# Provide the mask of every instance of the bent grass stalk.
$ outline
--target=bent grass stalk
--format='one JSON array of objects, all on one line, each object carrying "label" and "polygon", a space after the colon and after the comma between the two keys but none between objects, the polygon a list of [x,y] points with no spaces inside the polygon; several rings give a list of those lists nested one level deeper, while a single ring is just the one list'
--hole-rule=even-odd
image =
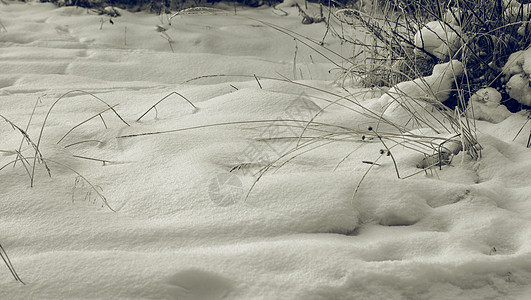
[{"label": "bent grass stalk", "polygon": [[24,281],[20,278],[13,265],[7,253],[1,244],[0,245],[0,256],[9,270],[10,272],[13,276],[15,280],[25,285]]},{"label": "bent grass stalk", "polygon": [[[73,131],[77,128],[95,118],[99,116],[99,117],[103,118],[101,116],[103,113],[116,107],[118,105],[114,105],[114,106],[107,108],[104,110],[81,122],[74,126],[64,135],[61,138],[56,144],[58,144],[62,141]],[[107,125],[106,125],[104,120],[102,119],[103,122],[105,127],[107,128]]]},{"label": "bent grass stalk", "polygon": [[164,97],[158,101],[153,105],[136,120],[138,122],[147,114],[153,109],[156,109],[156,106],[166,99],[173,95],[177,95],[184,99],[185,100],[194,108],[194,112],[196,112],[198,109],[193,103],[180,93],[174,91]]},{"label": "bent grass stalk", "polygon": [[68,148],[73,146],[85,143],[94,142],[99,144],[103,144],[103,141],[92,139],[91,140],[87,140],[75,142],[64,146],[64,148]]},{"label": "bent grass stalk", "polygon": [[[201,125],[190,127],[182,128],[151,132],[139,133],[131,134],[127,135],[117,136],[118,139],[125,138],[129,138],[145,136],[174,133],[186,131],[206,128],[223,126],[240,125],[249,124],[264,123],[285,122],[304,123],[308,122],[306,120],[284,119],[270,119],[268,120],[247,120],[227,122]],[[349,130],[353,130],[355,129],[337,125],[315,122],[313,122],[319,125],[326,125],[332,127]]]}]

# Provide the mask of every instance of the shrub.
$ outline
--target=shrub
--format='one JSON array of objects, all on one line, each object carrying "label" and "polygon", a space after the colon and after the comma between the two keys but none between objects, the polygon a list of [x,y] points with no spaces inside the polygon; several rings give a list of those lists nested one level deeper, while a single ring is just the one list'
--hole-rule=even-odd
[{"label": "shrub", "polygon": [[[464,104],[475,92],[484,87],[492,87],[501,92],[503,97],[502,102],[512,110],[522,109],[521,105],[511,101],[504,88],[504,79],[501,75],[501,69],[511,53],[525,49],[530,45],[531,39],[529,22],[530,16],[530,4],[513,0],[487,0],[483,1],[461,0],[444,1],[424,0],[396,0],[392,1],[374,0],[372,5],[367,5],[365,10],[341,9],[336,16],[340,21],[365,30],[374,41],[370,43],[341,36],[344,41],[354,44],[358,50],[364,53],[369,61],[376,62],[362,71],[356,68],[350,69],[346,74],[353,72],[362,77],[365,85],[383,85],[390,86],[405,80],[427,75],[435,64],[456,59],[462,62],[465,68],[465,75],[460,82],[455,82],[460,93],[454,93],[453,105]],[[443,52],[435,53],[426,47],[424,41],[434,36],[443,44]],[[460,100],[455,96],[459,94]]]}]

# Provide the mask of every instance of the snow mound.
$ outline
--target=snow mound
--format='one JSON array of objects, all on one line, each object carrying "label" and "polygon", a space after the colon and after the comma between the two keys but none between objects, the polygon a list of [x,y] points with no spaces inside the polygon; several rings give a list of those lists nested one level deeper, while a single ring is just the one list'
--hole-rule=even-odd
[{"label": "snow mound", "polygon": [[479,90],[469,99],[468,108],[466,109],[470,110],[469,115],[479,120],[483,120],[495,123],[498,123],[504,120],[512,114],[504,105],[500,105],[500,103],[502,96],[496,89],[492,88],[485,88]]},{"label": "snow mound", "polygon": [[509,80],[506,84],[506,89],[510,97],[524,105],[531,106],[531,88],[530,84],[531,68],[531,48],[526,50],[518,51],[510,55],[509,59],[502,69],[503,72]]},{"label": "snow mound", "polygon": [[429,123],[438,122],[435,120],[444,120],[443,116],[439,114],[438,110],[434,109],[447,100],[452,89],[455,79],[463,73],[463,64],[455,59],[450,62],[436,65],[433,70],[432,75],[415,79],[411,81],[402,82],[394,86],[385,93],[379,100],[380,105],[382,105],[384,112],[383,116],[393,122],[402,125],[410,124],[418,122],[423,123]]},{"label": "snow mound", "polygon": [[506,85],[506,89],[508,92],[510,97],[516,100],[520,103],[531,107],[531,90],[530,81],[528,75],[520,73],[512,76]]},{"label": "snow mound", "polygon": [[[423,27],[417,31],[414,37],[414,45],[419,48],[421,48],[440,59],[444,60],[453,55],[459,48],[461,44],[461,39],[460,37],[462,34],[460,26],[453,24],[451,25],[441,21],[433,21],[428,23]],[[415,49],[417,53],[421,50]]]}]

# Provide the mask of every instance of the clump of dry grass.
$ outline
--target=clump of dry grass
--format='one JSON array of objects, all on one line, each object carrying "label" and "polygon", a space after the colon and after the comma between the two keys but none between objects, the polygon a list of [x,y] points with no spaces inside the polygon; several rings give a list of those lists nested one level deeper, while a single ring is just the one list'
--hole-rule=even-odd
[{"label": "clump of dry grass", "polygon": [[[367,91],[361,91],[357,93],[341,93],[335,92],[285,78],[277,78],[261,76],[261,79],[269,81],[279,81],[321,93],[326,96],[311,96],[316,100],[326,103],[321,110],[313,114],[311,119],[291,119],[281,118],[266,120],[240,120],[222,123],[207,124],[186,128],[181,128],[119,136],[118,138],[132,138],[150,135],[173,134],[184,131],[195,130],[224,126],[261,125],[273,128],[278,127],[294,129],[300,132],[300,135],[272,137],[270,139],[292,140],[296,145],[270,162],[265,162],[260,170],[256,173],[254,181],[246,196],[247,198],[259,180],[269,172],[278,170],[301,155],[333,143],[342,142],[360,143],[351,152],[346,154],[336,167],[337,168],[363,145],[367,143],[381,143],[383,147],[379,157],[374,161],[364,160],[363,163],[370,165],[367,173],[375,166],[382,157],[389,157],[392,161],[398,179],[404,179],[439,168],[450,163],[453,156],[464,149],[472,156],[479,157],[480,146],[475,141],[473,132],[468,131],[463,123],[449,112],[447,116],[452,122],[449,127],[441,129],[433,126],[435,132],[445,131],[450,138],[439,135],[431,136],[412,133],[411,129],[387,119],[379,113],[366,108],[356,100]],[[355,115],[367,119],[372,125],[364,129],[329,123],[318,122],[317,117],[332,106],[338,106],[351,112]],[[420,154],[424,159],[418,163],[420,170],[409,174],[403,174],[393,154],[396,148],[404,148]],[[255,75],[207,75],[191,79],[183,83],[214,77],[241,77],[250,79],[256,79]],[[451,143],[459,146],[448,147]],[[263,82],[260,87],[264,89]],[[229,170],[234,170],[237,166]]]},{"label": "clump of dry grass", "polygon": [[[76,178],[72,195],[73,200],[76,189],[82,188],[86,194],[85,199],[94,203],[98,200],[113,212],[114,210],[109,204],[105,196],[103,195],[99,186],[95,185],[86,177],[63,161],[48,158],[41,150],[44,140],[44,131],[48,120],[54,108],[60,102],[70,95],[75,94],[81,94],[88,95],[100,103],[103,103],[107,108],[88,119],[79,123],[71,128],[57,143],[58,144],[62,141],[72,132],[79,127],[96,117],[100,117],[106,129],[107,127],[103,115],[106,111],[112,111],[124,124],[129,125],[114,109],[117,106],[112,106],[94,94],[80,90],[74,90],[66,93],[55,100],[50,107],[47,112],[40,128],[39,134],[37,139],[32,138],[29,133],[37,106],[40,102],[40,98],[36,101],[26,126],[23,128],[4,116],[0,114],[0,118],[21,136],[21,141],[17,148],[13,150],[0,150],[0,152],[8,154],[16,155],[15,159],[1,166],[0,171],[4,171],[7,167],[21,165],[24,169],[29,178],[30,186],[33,187],[36,181],[36,169],[38,165],[42,165],[50,177],[52,176],[51,164],[70,171],[76,175]],[[0,244],[0,256],[11,273],[16,280],[24,284],[13,266],[9,257],[3,247]],[[27,155],[22,149],[24,144],[29,145],[31,154]],[[86,159],[88,158],[74,155],[73,157]],[[73,144],[86,142],[84,140]],[[73,145],[71,144],[65,147]]]},{"label": "clump of dry grass", "polygon": [[[10,127],[21,135],[22,140],[18,148],[12,151],[6,150],[3,152],[17,154],[15,159],[0,167],[0,172],[10,166],[16,167],[19,162],[22,165],[28,176],[31,188],[35,185],[36,179],[36,170],[37,166],[42,165],[50,177],[52,177],[52,170],[50,165],[55,165],[72,172],[77,176],[76,183],[82,182],[86,189],[88,194],[93,195],[102,202],[101,203],[112,211],[115,211],[109,204],[105,197],[101,192],[99,187],[91,183],[86,177],[63,161],[48,158],[41,150],[44,140],[44,132],[48,121],[55,107],[69,96],[79,94],[88,96],[97,102],[106,106],[106,108],[100,112],[70,128],[55,144],[61,143],[70,134],[76,129],[93,119],[99,117],[106,129],[108,127],[102,114],[108,111],[112,111],[117,118],[127,126],[129,125],[118,113],[115,109],[116,105],[112,106],[102,99],[92,93],[81,90],[72,90],[60,96],[52,103],[45,116],[39,131],[37,139],[31,137],[28,132],[32,122],[37,105],[39,101],[36,102],[27,124],[24,129],[1,114],[0,119],[3,119]],[[21,150],[24,143],[29,145],[34,153],[28,155]],[[97,160],[104,163],[109,162],[105,160],[89,158],[83,156],[71,155],[75,158]],[[85,142],[86,141],[77,141],[79,142],[68,144],[65,148],[77,144]]]},{"label": "clump of dry grass", "polygon": [[[439,101],[436,95],[438,91],[426,91],[426,99],[410,99],[414,102],[427,103],[438,113],[431,113],[427,107],[423,114],[436,121],[429,120],[414,111],[410,111],[413,127],[428,127],[437,133],[445,133],[452,137],[430,136],[411,133],[412,126],[394,123],[379,112],[372,111],[361,105],[356,99],[358,95],[349,93],[341,94],[313,87],[284,77],[280,78],[260,77],[265,80],[277,80],[323,93],[328,97],[316,97],[328,103],[309,120],[282,119],[268,120],[245,120],[169,130],[128,135],[119,138],[129,138],[149,135],[166,134],[218,126],[230,126],[246,124],[266,124],[273,127],[280,126],[300,129],[301,135],[290,137],[278,137],[284,139],[296,139],[296,146],[264,166],[257,174],[249,193],[262,176],[273,169],[279,169],[300,155],[338,141],[366,142],[370,140],[380,142],[383,147],[379,159],[362,162],[370,165],[368,172],[377,165],[380,158],[387,156],[391,158],[398,178],[403,179],[449,164],[454,155],[463,150],[476,160],[481,156],[481,147],[477,141],[473,124],[469,122],[464,109],[465,91],[460,77],[454,76],[455,93],[462,104],[453,108],[447,107]],[[426,22],[437,16],[442,16],[443,4],[433,1],[430,10],[422,10],[428,1],[420,1],[418,5],[406,9],[399,5],[386,5],[383,9],[375,5],[368,7],[379,12],[378,17],[355,9],[342,9],[340,14],[331,12],[334,8],[328,7],[327,31],[344,42],[350,43],[361,52],[351,57],[346,57],[327,47],[324,42],[313,39],[277,25],[260,20],[256,21],[293,38],[297,43],[308,47],[343,71],[344,75],[360,78],[365,85],[376,86],[390,86],[405,80],[410,80],[431,74],[434,64],[441,62],[441,58],[413,43],[416,30]],[[363,130],[319,122],[315,119],[331,106],[339,106],[371,120],[375,125]],[[393,154],[394,147],[403,147],[422,154],[424,159],[417,164],[420,170],[411,174],[402,174]],[[346,25],[362,27],[372,38],[372,42],[356,40],[343,34],[333,27],[334,20]],[[181,11],[174,14],[172,18],[181,15],[205,14],[228,15],[225,11],[215,9],[198,7]],[[202,76],[189,81],[212,77],[244,77],[257,80],[258,84],[263,88],[256,75],[217,74]],[[461,48],[452,55],[461,55],[465,51]],[[352,154],[354,150],[345,156],[338,166]],[[459,145],[448,150],[447,144]],[[448,60],[456,57],[448,56]],[[468,78],[466,71],[464,78]]]}]

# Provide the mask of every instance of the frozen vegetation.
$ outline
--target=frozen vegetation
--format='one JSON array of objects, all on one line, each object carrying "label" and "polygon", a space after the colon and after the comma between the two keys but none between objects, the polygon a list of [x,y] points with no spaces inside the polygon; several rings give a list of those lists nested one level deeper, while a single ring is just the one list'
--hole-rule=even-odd
[{"label": "frozen vegetation", "polygon": [[[487,86],[477,90],[462,110],[446,110],[442,105],[451,99],[455,81],[465,75],[464,63],[456,59],[436,64],[426,76],[411,78],[388,88],[363,87],[342,72],[350,67],[336,56],[351,57],[353,47],[329,33],[325,22],[303,25],[294,1],[273,7],[243,8],[221,3],[211,10],[161,15],[110,8],[102,15],[88,8],[4,1],[0,2],[0,242],[6,267],[0,273],[0,299],[511,299],[528,299],[531,294],[531,153],[527,146],[531,126],[527,110],[512,113],[502,103],[501,91]],[[461,47],[455,12],[446,14],[444,21],[432,21],[413,35],[411,43],[440,59],[454,55]],[[530,106],[531,49],[513,53],[501,69],[510,98]],[[357,29],[343,24],[343,34],[362,39]],[[319,6],[311,3],[306,11],[318,16]],[[335,53],[327,52],[318,45],[325,35],[324,45]],[[445,35],[443,45],[432,34]],[[304,45],[304,41],[326,56]]]}]

